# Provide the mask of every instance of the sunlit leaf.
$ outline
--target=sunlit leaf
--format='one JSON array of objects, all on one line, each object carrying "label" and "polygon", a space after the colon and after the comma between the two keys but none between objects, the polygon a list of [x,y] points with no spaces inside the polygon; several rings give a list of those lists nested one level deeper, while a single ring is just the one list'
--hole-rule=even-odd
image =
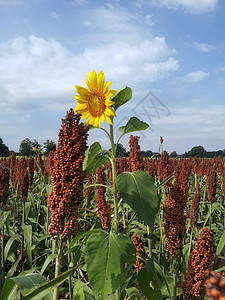
[{"label": "sunlit leaf", "polygon": [[117,180],[117,185],[119,193],[123,199],[137,214],[141,218],[145,221],[147,225],[149,225],[152,230],[154,228],[154,224],[155,216],[158,210],[157,195],[155,186],[151,177],[147,171],[137,171],[133,172],[125,172],[118,175]]},{"label": "sunlit leaf", "polygon": [[148,124],[140,120],[136,117],[131,117],[125,126],[122,126],[117,129],[122,133],[120,134],[124,134],[136,131],[141,131],[146,129],[150,126]]},{"label": "sunlit leaf", "polygon": [[135,249],[130,239],[126,236],[122,234],[109,233],[103,232],[99,232],[101,233],[96,233],[90,236],[87,241],[86,251],[87,265],[88,278],[93,289],[95,295],[97,299],[107,299],[107,295],[113,293],[123,282],[126,278],[125,269],[125,263],[135,263],[135,256],[134,258]]}]

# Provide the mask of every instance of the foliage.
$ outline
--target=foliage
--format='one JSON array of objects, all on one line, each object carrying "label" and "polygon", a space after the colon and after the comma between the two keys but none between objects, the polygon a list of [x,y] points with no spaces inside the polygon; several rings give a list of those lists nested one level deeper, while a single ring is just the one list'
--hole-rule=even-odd
[{"label": "foliage", "polygon": [[[9,189],[6,182],[1,182],[0,198],[1,260],[0,268],[1,278],[0,287],[2,300],[17,299],[40,299],[53,300],[64,299],[83,300],[87,299],[100,300],[114,299],[118,300],[139,299],[183,299],[184,287],[193,295],[193,299],[198,299],[194,276],[191,280],[187,268],[192,266],[191,272],[200,268],[202,273],[201,284],[201,297],[205,295],[204,284],[206,272],[213,269],[225,270],[223,260],[225,252],[224,218],[225,180],[224,162],[222,158],[207,160],[201,158],[187,159],[170,158],[166,151],[162,151],[161,158],[145,158],[141,155],[133,155],[132,164],[143,166],[131,173],[131,160],[124,157],[117,158],[117,150],[127,151],[119,142],[123,135],[148,128],[147,124],[133,116],[125,125],[118,128],[121,135],[117,141],[114,140],[114,129],[112,124],[109,132],[103,129],[108,135],[111,147],[110,151],[104,150],[98,141],[88,147],[79,147],[79,157],[73,154],[68,161],[69,154],[78,152],[76,145],[70,150],[69,132],[74,133],[75,126],[61,136],[66,145],[65,153],[56,150],[53,156],[49,155],[48,159],[42,159],[40,151],[37,158],[21,158],[19,164],[12,155],[8,160],[4,159],[0,160],[0,172],[10,172]],[[54,216],[60,231],[69,219],[72,206],[66,206],[67,200],[77,208],[75,219],[79,223],[75,235],[63,236],[55,232],[53,237],[49,233],[50,217]],[[113,96],[115,111],[129,101],[132,95],[131,89],[127,87]],[[26,156],[34,154],[32,146],[41,151],[41,145],[35,140],[31,141],[27,138],[21,142],[20,154]],[[56,202],[52,196],[54,191],[59,191],[61,199],[59,207],[49,216],[49,203],[55,210]],[[209,233],[211,260],[207,256],[208,237],[200,234],[203,228]],[[199,146],[189,154],[205,155],[204,148]],[[55,145],[53,141],[46,140],[44,147],[46,152]],[[105,178],[101,181],[97,176],[100,166]],[[22,196],[24,187],[29,187],[28,195],[24,200]],[[82,173],[82,187],[77,187],[76,183]],[[198,213],[194,223],[190,221],[193,211]],[[59,219],[59,212],[66,213],[65,221]],[[78,203],[73,191],[77,192],[82,200]],[[110,219],[107,227],[103,227],[106,217]],[[66,189],[66,185],[72,178],[74,183]],[[8,199],[4,203],[2,195],[7,195]],[[204,257],[206,269],[201,266]],[[62,162],[68,162],[66,169]],[[71,177],[71,170],[77,170]],[[57,162],[55,153],[59,153]],[[69,128],[66,121],[65,130]],[[2,192],[6,185],[7,191]],[[73,226],[73,221],[68,224]],[[25,173],[30,175],[23,177]]]},{"label": "foliage", "polygon": [[9,148],[4,144],[2,139],[0,136],[0,158],[1,156],[4,157],[8,157],[10,154]]},{"label": "foliage", "polygon": [[47,157],[48,156],[50,151],[55,151],[56,149],[56,143],[52,140],[47,139],[43,144],[44,146],[44,153]]}]

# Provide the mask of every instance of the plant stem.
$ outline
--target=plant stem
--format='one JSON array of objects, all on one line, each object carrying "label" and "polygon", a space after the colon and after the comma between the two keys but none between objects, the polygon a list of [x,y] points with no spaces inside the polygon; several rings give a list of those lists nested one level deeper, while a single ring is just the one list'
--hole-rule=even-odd
[{"label": "plant stem", "polygon": [[[72,283],[71,276],[70,274],[68,281],[69,279],[69,299],[72,300]],[[68,252],[68,267],[70,264],[71,260],[70,256],[70,252]],[[67,248],[68,250],[69,246],[70,243],[68,238],[67,243]],[[70,269],[69,267],[68,269]]]},{"label": "plant stem", "polygon": [[150,228],[148,224],[147,227],[147,233],[148,241],[149,255],[150,259],[152,256],[152,250],[151,245],[150,232]]},{"label": "plant stem", "polygon": [[115,233],[118,233],[118,203],[117,194],[116,177],[116,163],[115,159],[116,149],[114,142],[114,138],[113,125],[110,125],[110,134],[111,150],[112,154],[111,155],[112,173],[113,181],[113,195],[114,207],[115,225]]},{"label": "plant stem", "polygon": [[[4,224],[1,229],[1,246],[0,265],[0,293],[1,295],[1,291],[4,284],[5,278],[5,272],[4,255]],[[1,208],[0,215],[1,213],[1,218],[4,219],[4,213],[2,209]]]},{"label": "plant stem", "polygon": [[[116,151],[117,145],[115,146],[114,142],[114,138],[113,125],[110,125],[110,133],[111,151],[111,157],[112,171],[113,183],[112,181],[113,187],[113,192],[114,210],[115,224],[115,228],[114,230],[117,235],[118,231],[118,202],[117,195],[116,176]],[[119,287],[116,291],[116,300],[119,300],[120,298],[120,291]]]},{"label": "plant stem", "polygon": [[[62,240],[60,236],[59,239],[56,241],[58,242],[57,245],[57,255],[55,267],[55,278],[56,278],[60,275],[61,271],[62,263]],[[59,286],[56,286],[54,290],[53,299],[54,300],[58,300],[59,296]]]}]

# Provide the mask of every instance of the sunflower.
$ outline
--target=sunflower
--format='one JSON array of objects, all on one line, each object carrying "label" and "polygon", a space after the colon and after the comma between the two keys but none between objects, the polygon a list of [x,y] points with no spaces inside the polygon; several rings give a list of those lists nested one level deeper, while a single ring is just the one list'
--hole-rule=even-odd
[{"label": "sunflower", "polygon": [[78,106],[75,109],[75,111],[82,114],[81,120],[87,117],[85,124],[93,124],[97,127],[100,127],[101,122],[103,123],[105,119],[108,123],[112,125],[111,116],[116,116],[113,108],[111,106],[115,103],[110,100],[112,96],[116,91],[114,90],[110,90],[111,82],[105,82],[105,76],[103,71],[100,71],[97,75],[95,70],[89,74],[89,81],[86,75],[86,83],[88,88],[87,89],[83,87],[75,85],[76,90],[79,95],[74,96],[76,97]]}]

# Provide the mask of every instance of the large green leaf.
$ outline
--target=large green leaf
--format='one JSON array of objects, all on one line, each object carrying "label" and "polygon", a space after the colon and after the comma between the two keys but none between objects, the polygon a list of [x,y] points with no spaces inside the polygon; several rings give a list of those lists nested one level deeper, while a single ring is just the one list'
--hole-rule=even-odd
[{"label": "large green leaf", "polygon": [[130,239],[122,234],[109,233],[103,232],[93,234],[88,238],[87,243],[86,249],[87,267],[87,271],[89,280],[94,292],[96,299],[107,299],[107,295],[113,293],[123,283],[126,278],[125,269],[125,263],[135,263],[135,249]]},{"label": "large green leaf", "polygon": [[225,243],[225,231],[223,231],[223,233],[221,237],[217,246],[216,252],[216,256],[217,254],[218,256],[224,247]]},{"label": "large green leaf", "polygon": [[31,249],[32,245],[32,226],[30,225],[23,225],[24,241],[25,248],[27,252],[28,258],[30,265],[32,265],[32,253]]},{"label": "large green leaf", "polygon": [[123,199],[137,214],[141,218],[145,221],[147,225],[149,225],[152,230],[154,226],[155,215],[158,210],[157,195],[155,186],[151,177],[147,171],[136,171],[134,172],[125,172],[118,175],[117,180],[117,185],[119,193]]},{"label": "large green leaf", "polygon": [[[157,275],[155,271],[154,264],[152,260],[153,259],[149,259],[145,267],[140,270],[138,274],[138,283],[139,287],[144,295],[145,297],[146,295],[147,299],[158,299],[158,300],[162,299],[162,296],[160,291],[159,280]],[[154,287],[154,288],[150,286],[151,282]]]},{"label": "large green leaf", "polygon": [[125,87],[125,88],[118,92],[114,94],[111,100],[114,102],[113,107],[116,110],[121,106],[129,101],[132,97],[132,91],[130,87]]},{"label": "large green leaf", "polygon": [[[22,300],[28,300],[41,299],[45,296],[50,294],[51,295],[52,295],[51,291],[57,286],[63,283],[83,262],[69,270],[65,272],[49,282],[39,287],[28,294],[21,299]],[[51,297],[50,299],[52,299]]]},{"label": "large green leaf", "polygon": [[[47,282],[44,277],[40,276],[42,275],[35,273],[37,274],[30,274],[26,276],[21,276],[8,279],[6,281],[3,287],[1,300],[9,300],[13,299],[12,296],[13,294],[18,288],[23,296],[27,295],[27,294],[41,286],[47,283]],[[48,300],[52,300],[52,294],[49,294],[43,299]],[[37,300],[41,298],[39,297],[35,297],[31,298],[34,300],[36,299]]]},{"label": "large green leaf", "polygon": [[123,134],[129,133],[131,132],[144,130],[148,128],[149,126],[148,124],[140,120],[136,117],[131,117],[128,121],[126,125],[124,126],[119,127],[118,130]]},{"label": "large green leaf", "polygon": [[93,173],[94,173],[97,168],[106,163],[109,159],[108,157],[103,154],[102,153],[103,150],[101,146],[98,142],[94,142],[86,151],[85,154],[85,158],[83,164],[83,170],[87,170],[87,173],[91,175]]}]

